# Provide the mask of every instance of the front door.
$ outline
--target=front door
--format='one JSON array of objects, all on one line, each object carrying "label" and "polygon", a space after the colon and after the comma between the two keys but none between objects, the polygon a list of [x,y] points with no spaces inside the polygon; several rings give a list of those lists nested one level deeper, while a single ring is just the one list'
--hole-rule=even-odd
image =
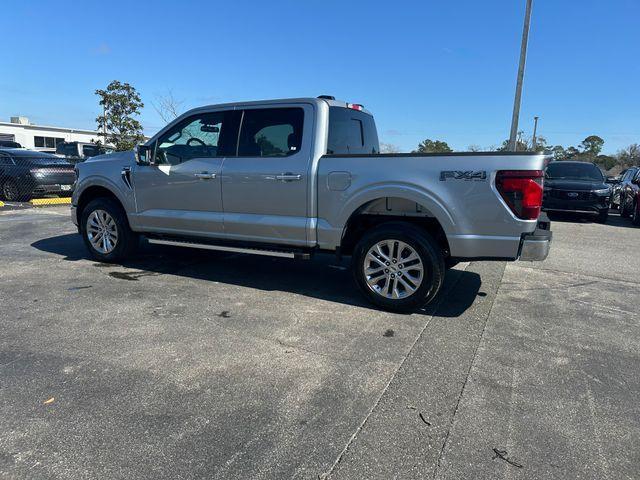
[{"label": "front door", "polygon": [[136,225],[141,231],[200,236],[220,236],[223,232],[223,214],[221,192],[221,170],[225,155],[235,152],[240,113],[232,111],[201,112],[180,121],[160,136],[155,144],[155,165],[136,165],[133,174],[133,182],[137,203]]},{"label": "front door", "polygon": [[238,156],[225,159],[222,172],[225,236],[232,239],[273,243],[286,243],[300,246],[307,244],[309,171],[312,137],[312,107],[308,105],[293,105],[289,107],[244,109],[238,143]]}]

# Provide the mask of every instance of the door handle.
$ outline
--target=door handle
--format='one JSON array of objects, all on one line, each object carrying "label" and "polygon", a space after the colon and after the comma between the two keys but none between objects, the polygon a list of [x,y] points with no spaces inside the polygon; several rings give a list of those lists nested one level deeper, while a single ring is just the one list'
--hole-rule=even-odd
[{"label": "door handle", "polygon": [[203,172],[201,173],[195,173],[194,176],[203,180],[216,178],[216,174],[214,173]]},{"label": "door handle", "polygon": [[282,174],[280,174],[275,176],[276,180],[280,180],[285,182],[290,181],[292,181],[301,180],[302,176],[301,174],[293,174],[289,172],[286,173]]}]

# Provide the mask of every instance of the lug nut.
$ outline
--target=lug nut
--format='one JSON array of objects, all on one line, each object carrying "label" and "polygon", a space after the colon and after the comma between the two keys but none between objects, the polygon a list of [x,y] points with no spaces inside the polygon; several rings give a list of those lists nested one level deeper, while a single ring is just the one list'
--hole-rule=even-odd
[{"label": "lug nut", "polygon": [[391,261],[394,263],[394,265],[397,261],[395,259]]},{"label": "lug nut", "polygon": [[398,267],[399,268],[403,268],[403,264],[399,264]]},{"label": "lug nut", "polygon": [[392,279],[396,277],[395,276],[394,274],[391,274],[391,277]]},{"label": "lug nut", "polygon": [[390,264],[389,262],[385,262],[385,263],[388,267]]},{"label": "lug nut", "polygon": [[384,269],[385,273],[389,273],[389,269],[385,269],[385,271]]}]

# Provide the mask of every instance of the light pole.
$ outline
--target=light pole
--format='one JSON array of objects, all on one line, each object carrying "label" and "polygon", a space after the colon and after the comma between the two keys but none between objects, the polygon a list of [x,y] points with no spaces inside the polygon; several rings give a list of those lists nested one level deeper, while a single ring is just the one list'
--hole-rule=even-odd
[{"label": "light pole", "polygon": [[516,143],[518,127],[518,123],[521,100],[522,88],[526,59],[526,55],[528,40],[530,21],[532,6],[532,0],[527,0],[522,38],[520,58],[517,78],[516,91],[513,111],[509,144],[509,149],[512,151],[516,151]]},{"label": "light pole", "polygon": [[537,139],[536,135],[537,131],[537,126],[539,117],[538,116],[534,116],[534,125],[532,141],[532,147],[534,151],[535,151],[537,144]]}]

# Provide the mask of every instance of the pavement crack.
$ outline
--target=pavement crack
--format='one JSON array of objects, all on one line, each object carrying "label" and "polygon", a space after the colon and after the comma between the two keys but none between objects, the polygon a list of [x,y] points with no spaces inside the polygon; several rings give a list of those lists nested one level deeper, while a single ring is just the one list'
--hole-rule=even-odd
[{"label": "pavement crack", "polygon": [[497,283],[496,295],[491,299],[491,306],[487,312],[480,336],[477,343],[463,384],[457,399],[455,407],[450,419],[448,429],[437,459],[432,478],[436,478],[442,462],[446,448],[460,404],[462,398],[471,373],[475,364],[479,348],[483,340],[488,320],[491,316],[504,275],[506,268],[504,268]]},{"label": "pavement crack", "polygon": [[319,475],[318,478],[327,479],[331,476],[335,469],[340,463],[347,452],[365,426],[367,422],[380,403],[398,373],[402,368],[433,319],[439,308],[446,298],[448,293],[454,290],[461,279],[461,275],[453,283],[447,291],[441,292],[440,296],[435,305],[427,307],[431,315],[412,343],[410,347],[385,385],[380,394],[369,410],[364,418],[358,426],[334,461],[329,469],[325,472]]}]

